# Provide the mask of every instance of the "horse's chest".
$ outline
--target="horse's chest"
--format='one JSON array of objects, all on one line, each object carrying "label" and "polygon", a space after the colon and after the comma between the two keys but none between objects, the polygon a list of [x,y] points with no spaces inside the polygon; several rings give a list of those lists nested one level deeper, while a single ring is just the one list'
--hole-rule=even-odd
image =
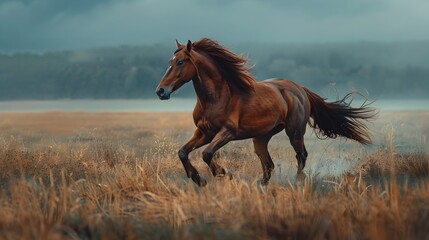
[{"label": "horse's chest", "polygon": [[211,135],[215,135],[221,128],[222,127],[222,123],[225,122],[221,117],[217,116],[207,115],[203,115],[205,116],[202,116],[198,119],[197,120],[196,124],[198,128],[207,134]]}]

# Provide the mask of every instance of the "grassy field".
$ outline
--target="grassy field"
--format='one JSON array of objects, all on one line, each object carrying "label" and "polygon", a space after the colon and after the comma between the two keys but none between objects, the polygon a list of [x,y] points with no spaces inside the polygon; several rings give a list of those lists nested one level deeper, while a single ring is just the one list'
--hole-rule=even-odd
[{"label": "grassy field", "polygon": [[267,188],[257,184],[263,172],[250,140],[230,143],[219,151],[214,160],[232,171],[234,180],[211,177],[208,168],[201,159],[201,149],[190,155],[192,162],[208,180],[206,188],[199,188],[187,179],[177,155],[178,148],[187,141],[194,129],[190,113],[90,113],[84,112],[0,113],[0,239],[243,239],[429,239],[429,159],[428,154],[429,112],[404,111],[400,112],[381,112],[378,119],[369,125],[375,144],[366,147],[347,140],[318,140],[309,129],[306,135],[306,143],[309,154],[305,179],[296,180],[296,156],[283,132],[271,140],[270,151],[276,166],[272,179]]}]

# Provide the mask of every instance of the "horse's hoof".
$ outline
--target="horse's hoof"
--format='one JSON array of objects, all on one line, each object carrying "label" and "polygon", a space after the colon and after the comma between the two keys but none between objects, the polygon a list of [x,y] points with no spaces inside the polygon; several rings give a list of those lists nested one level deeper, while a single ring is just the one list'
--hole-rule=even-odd
[{"label": "horse's hoof", "polygon": [[269,182],[269,180],[267,179],[261,179],[257,182],[262,186],[267,186]]},{"label": "horse's hoof", "polygon": [[257,181],[257,187],[260,192],[263,193],[267,190],[268,186],[268,181],[265,181],[262,179],[258,180]]},{"label": "horse's hoof", "polygon": [[227,169],[225,169],[225,176],[229,177],[230,181],[231,180],[233,179],[233,175],[232,175],[231,171],[230,171]]},{"label": "horse's hoof", "polygon": [[222,172],[223,173],[219,173],[216,175],[214,176],[219,178],[228,177],[231,181],[233,178],[232,173],[227,169],[225,167]]},{"label": "horse's hoof", "polygon": [[299,171],[298,171],[296,176],[296,180],[299,182],[302,182],[307,176],[303,170]]},{"label": "horse's hoof", "polygon": [[192,178],[195,183],[200,187],[205,187],[207,184],[207,180],[202,175],[198,174],[193,178]]}]

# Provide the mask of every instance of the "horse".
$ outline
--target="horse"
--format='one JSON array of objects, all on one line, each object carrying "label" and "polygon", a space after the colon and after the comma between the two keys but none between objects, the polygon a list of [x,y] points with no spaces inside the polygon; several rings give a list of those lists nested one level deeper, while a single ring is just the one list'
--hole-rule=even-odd
[{"label": "horse", "polygon": [[339,136],[351,139],[363,144],[369,144],[371,141],[368,129],[364,123],[375,115],[374,109],[364,106],[353,108],[344,99],[333,102],[326,102],[323,98],[306,88],[286,79],[270,79],[258,82],[251,74],[247,58],[234,53],[214,40],[208,38],[204,38],[192,43],[189,39],[186,45],[180,43],[176,40],[177,49],[168,63],[168,67],[156,89],[156,93],[161,100],[168,100],[172,93],[191,80],[197,96],[197,100],[193,113],[193,118],[196,128],[192,136],[187,143],[182,146],[178,152],[178,156],[185,170],[187,177],[192,179],[198,186],[206,186],[207,181],[189,161],[189,153],[207,144],[202,153],[202,158],[209,167],[214,177],[232,176],[230,171],[213,161],[213,155],[228,142],[232,141],[252,138],[255,152],[259,158],[262,165],[263,176],[260,181],[264,185],[268,185],[274,165],[267,148],[271,137],[284,129],[296,154],[296,159],[298,163],[297,176],[302,174],[308,154],[304,142],[307,122],[316,132],[317,136],[322,135],[328,138],[335,138]]}]

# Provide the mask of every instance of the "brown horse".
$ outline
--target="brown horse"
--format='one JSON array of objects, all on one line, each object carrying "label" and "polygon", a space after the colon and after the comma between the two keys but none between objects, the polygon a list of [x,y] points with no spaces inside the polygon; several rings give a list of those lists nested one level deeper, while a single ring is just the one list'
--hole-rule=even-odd
[{"label": "brown horse", "polygon": [[[176,41],[177,49],[169,62],[169,66],[155,91],[161,100],[169,99],[172,93],[186,83],[192,80],[197,96],[197,101],[193,114],[193,119],[197,128],[191,138],[178,152],[179,157],[185,169],[187,176],[200,186],[205,186],[207,183],[204,177],[193,167],[188,158],[190,152],[202,146],[208,144],[202,156],[214,176],[231,176],[229,171],[212,161],[215,152],[230,141],[253,138],[254,149],[261,161],[263,170],[262,184],[268,184],[274,165],[267,149],[268,143],[273,136],[284,129],[296,153],[296,158],[298,162],[298,175],[302,172],[306,162],[307,154],[303,139],[306,129],[307,122],[321,134],[330,138],[341,136],[355,140],[363,144],[370,143],[368,131],[362,120],[369,119],[374,116],[374,111],[366,107],[353,108],[343,100],[329,103],[313,92],[291,81],[282,79],[273,79],[257,82],[251,75],[247,66],[247,59],[232,52],[211,39],[205,38],[193,43],[189,41],[186,46]],[[314,121],[309,122],[310,116]]]}]

